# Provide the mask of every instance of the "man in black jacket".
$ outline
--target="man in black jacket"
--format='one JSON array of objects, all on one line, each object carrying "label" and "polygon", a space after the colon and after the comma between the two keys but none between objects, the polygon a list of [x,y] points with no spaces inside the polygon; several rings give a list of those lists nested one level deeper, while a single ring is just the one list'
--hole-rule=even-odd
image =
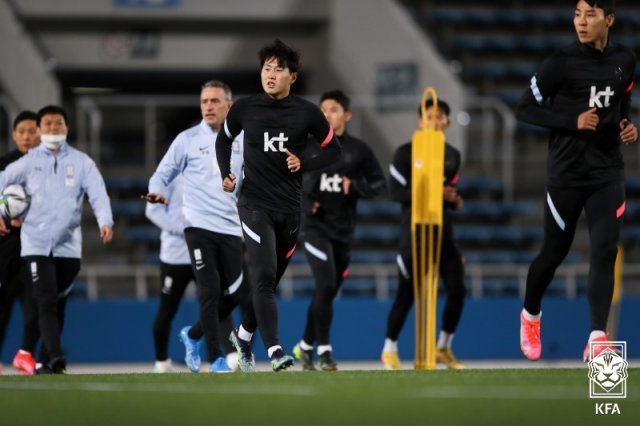
[{"label": "man in black jacket", "polygon": [[[517,109],[517,119],[550,129],[543,246],[529,268],[524,305],[521,315],[520,343],[523,354],[532,361],[539,359],[542,351],[540,331],[541,303],[544,293],[571,246],[580,214],[585,211],[590,237],[590,267],[587,292],[591,315],[591,332],[587,341],[607,341],[605,331],[613,293],[614,267],[625,207],[624,167],[620,143],[628,144],[636,142],[639,133],[630,120],[630,102],[636,60],[632,51],[610,40],[609,31],[614,22],[614,0],[579,0],[576,5],[573,23],[579,40],[560,50],[545,61],[525,92]],[[588,343],[583,354],[585,362],[590,356]]]},{"label": "man in black jacket", "polygon": [[[39,335],[36,310],[31,294],[29,280],[21,279],[25,272],[22,259],[20,255],[20,219],[15,219],[6,223],[10,225],[10,233],[5,236],[0,236],[0,353],[14,302],[16,298],[21,298],[25,323],[24,322],[23,341],[21,347],[16,354],[13,361],[14,366],[21,374],[32,375],[35,371],[35,361],[32,355]],[[36,124],[37,116],[35,112],[29,111],[21,111],[14,120],[12,136],[17,148],[0,158],[0,172],[4,170],[7,166],[20,158],[40,143]]]},{"label": "man in black jacket", "polygon": [[[342,144],[342,160],[320,170],[305,172],[303,178],[302,230],[305,252],[315,280],[315,289],[309,309],[303,337],[293,350],[294,356],[301,362],[303,370],[314,370],[313,357],[313,344],[317,344],[320,368],[325,371],[337,370],[329,337],[333,313],[333,302],[348,271],[351,247],[355,226],[357,202],[359,198],[371,198],[383,193],[386,188],[384,174],[371,148],[364,142],[346,133],[346,123],[351,119],[350,100],[340,89],[322,94],[319,106]],[[317,144],[309,144],[308,150],[321,150]]]},{"label": "man in black jacket", "polygon": [[[463,365],[457,360],[451,349],[451,343],[462,313],[466,291],[464,283],[464,260],[454,241],[452,220],[448,210],[461,208],[464,200],[457,192],[455,186],[459,178],[461,159],[459,151],[448,143],[445,146],[444,184],[443,195],[444,201],[440,271],[446,290],[447,295],[442,318],[442,328],[439,334],[437,345],[436,361],[452,369],[462,369]],[[388,317],[386,337],[381,357],[385,370],[396,370],[401,368],[397,346],[397,342],[400,332],[414,301],[413,284],[411,233],[411,198],[412,186],[411,182],[412,166],[411,161],[412,153],[411,142],[399,147],[395,152],[390,169],[390,189],[392,199],[402,204],[401,232],[399,253],[397,257],[399,282],[395,299]],[[435,120],[435,129],[444,132],[450,125],[450,106],[443,100],[438,101],[438,115],[435,114],[433,102],[430,98],[425,104],[426,124],[429,129]],[[421,114],[420,107],[417,113]]]}]

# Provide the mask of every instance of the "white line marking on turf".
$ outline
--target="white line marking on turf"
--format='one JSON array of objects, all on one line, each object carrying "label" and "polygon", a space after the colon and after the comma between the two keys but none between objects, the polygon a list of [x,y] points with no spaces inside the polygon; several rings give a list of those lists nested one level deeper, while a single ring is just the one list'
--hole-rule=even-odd
[{"label": "white line marking on turf", "polygon": [[164,393],[202,393],[211,394],[215,393],[224,394],[265,395],[302,396],[313,396],[315,393],[311,387],[297,386],[257,386],[253,384],[249,386],[218,384],[214,386],[198,384],[185,385],[169,384],[164,385],[159,383],[154,384],[148,383],[141,384],[135,383],[118,383],[88,382],[82,383],[58,383],[0,382],[0,390],[33,390],[80,391],[109,392],[141,392]]},{"label": "white line marking on turf", "polygon": [[[490,387],[486,386],[478,387],[447,387],[445,386],[412,391],[411,393],[405,395],[406,397],[434,399],[480,399],[503,400],[588,400],[588,396],[582,387],[567,387],[555,386],[551,387],[537,386],[526,387],[522,386],[506,386]],[[640,400],[640,397],[628,397],[627,400]]]}]

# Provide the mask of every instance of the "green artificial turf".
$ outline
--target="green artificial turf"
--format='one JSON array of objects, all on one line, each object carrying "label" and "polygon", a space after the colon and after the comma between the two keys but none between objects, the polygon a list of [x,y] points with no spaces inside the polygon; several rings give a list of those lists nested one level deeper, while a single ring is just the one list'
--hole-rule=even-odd
[{"label": "green artificial turf", "polygon": [[[627,399],[594,400],[589,398],[588,368],[580,369],[514,369],[447,371],[404,371],[296,372],[213,375],[188,373],[159,375],[147,374],[38,376],[0,376],[0,425],[77,425],[90,426],[113,425],[172,425],[176,426],[207,425],[223,426],[234,425],[252,426],[289,425],[426,425],[430,426],[461,425],[549,426],[556,425],[640,425],[640,369],[629,369]],[[595,403],[616,402],[622,414],[595,415]]]}]

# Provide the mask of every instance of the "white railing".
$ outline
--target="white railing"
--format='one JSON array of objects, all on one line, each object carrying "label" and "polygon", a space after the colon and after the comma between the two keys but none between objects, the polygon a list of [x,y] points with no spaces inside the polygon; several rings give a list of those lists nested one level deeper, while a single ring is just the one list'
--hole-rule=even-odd
[{"label": "white railing", "polygon": [[[78,278],[86,282],[87,299],[94,300],[105,298],[115,292],[121,297],[134,297],[139,300],[146,300],[152,292],[151,285],[159,285],[159,266],[149,265],[84,265]],[[493,278],[515,279],[518,283],[517,292],[520,298],[524,297],[528,265],[472,264],[465,267],[467,283],[471,299],[480,299],[487,296],[490,292],[486,285],[488,279]],[[350,265],[349,278],[369,278],[371,287],[369,293],[374,294],[377,299],[384,300],[390,297],[397,275],[397,268],[395,264],[383,264],[363,265]],[[576,263],[559,267],[555,275],[553,286],[563,285],[562,292],[567,299],[574,299],[578,296],[579,280],[586,280],[588,273],[588,263]],[[296,280],[312,278],[307,264],[289,266],[279,285],[279,295],[285,299],[296,298]],[[628,264],[623,267],[623,282],[632,283],[636,288],[640,279],[640,264]],[[118,289],[113,288],[114,279],[118,284]]]}]

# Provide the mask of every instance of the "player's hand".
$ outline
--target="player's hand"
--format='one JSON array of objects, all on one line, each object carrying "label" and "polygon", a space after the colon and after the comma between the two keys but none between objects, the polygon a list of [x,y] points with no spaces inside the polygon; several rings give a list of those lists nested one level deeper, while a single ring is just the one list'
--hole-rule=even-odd
[{"label": "player's hand", "polygon": [[297,172],[300,170],[301,164],[299,157],[294,154],[287,149],[286,151],[287,157],[286,162],[287,160],[287,166],[289,170],[293,173]]},{"label": "player's hand", "polygon": [[590,130],[595,131],[597,126],[599,123],[599,118],[596,112],[597,108],[594,107],[582,113],[578,116],[577,125],[578,130]]},{"label": "player's hand", "polygon": [[16,218],[11,220],[11,226],[17,228],[21,227],[24,221],[20,218]]},{"label": "player's hand", "polygon": [[638,131],[636,127],[632,122],[625,118],[625,119],[621,120],[619,124],[621,130],[620,137],[623,143],[628,144],[632,144],[638,140]]},{"label": "player's hand", "polygon": [[311,214],[314,215],[317,213],[320,207],[320,203],[319,203],[316,201],[314,201],[311,207]]},{"label": "player's hand", "polygon": [[107,245],[111,243],[113,239],[114,233],[112,228],[107,226],[104,226],[100,228],[100,235],[103,241],[103,245]]},{"label": "player's hand", "polygon": [[343,176],[342,179],[343,192],[345,195],[349,195],[351,183],[352,182],[351,179],[346,176]]},{"label": "player's hand", "polygon": [[163,195],[156,193],[147,193],[149,194],[142,195],[141,194],[140,199],[153,204],[160,203],[167,205],[169,204],[169,202]]},{"label": "player's hand", "polygon": [[224,178],[223,183],[223,190],[226,192],[232,192],[235,190],[236,186],[236,181],[237,179],[234,173],[230,172],[228,176]]},{"label": "player's hand", "polygon": [[443,197],[445,202],[454,203],[456,199],[457,195],[457,191],[455,187],[449,186],[447,185],[443,187]]},{"label": "player's hand", "polygon": [[4,236],[9,234],[10,232],[5,223],[3,218],[1,216],[0,218],[0,236]]},{"label": "player's hand", "polygon": [[454,208],[455,210],[459,210],[463,207],[464,203],[463,197],[462,197],[459,195],[457,195],[455,200],[454,203]]}]

